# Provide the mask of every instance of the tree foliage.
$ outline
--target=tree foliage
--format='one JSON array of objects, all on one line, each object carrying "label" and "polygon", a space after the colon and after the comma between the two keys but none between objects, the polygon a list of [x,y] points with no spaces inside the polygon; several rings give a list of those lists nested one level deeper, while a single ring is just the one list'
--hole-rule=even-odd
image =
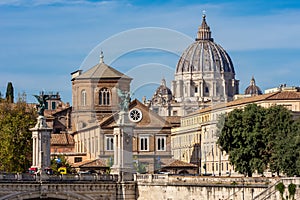
[{"label": "tree foliage", "polygon": [[284,194],[285,189],[285,185],[281,182],[279,183],[275,186],[275,189],[280,192],[281,199],[284,200],[283,194]]},{"label": "tree foliage", "polygon": [[14,89],[12,83],[13,82],[8,82],[6,93],[6,99],[9,103],[13,103],[14,101]]},{"label": "tree foliage", "polygon": [[[269,108],[264,108],[255,104],[251,104],[242,109],[236,109],[226,115],[221,115],[217,126],[219,135],[218,143],[222,149],[228,153],[230,162],[235,166],[236,171],[251,177],[253,172],[261,173],[268,168],[277,173],[283,172],[289,175],[299,174],[300,170],[299,152],[300,134],[299,128],[300,123],[296,123],[292,118],[291,112],[282,106],[273,106]],[[298,151],[294,152],[296,148]]]},{"label": "tree foliage", "polygon": [[0,171],[15,172],[22,172],[26,171],[31,164],[32,148],[32,141],[31,137],[32,133],[29,129],[35,126],[36,118],[36,112],[33,108],[29,108],[25,103],[21,103],[13,104],[6,102],[2,102],[0,105],[0,161]]}]

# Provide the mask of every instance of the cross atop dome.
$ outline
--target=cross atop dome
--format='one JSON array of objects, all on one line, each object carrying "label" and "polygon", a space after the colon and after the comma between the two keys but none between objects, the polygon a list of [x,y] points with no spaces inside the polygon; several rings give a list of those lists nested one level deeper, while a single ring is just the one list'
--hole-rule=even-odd
[{"label": "cross atop dome", "polygon": [[165,87],[166,87],[166,81],[164,77],[163,77],[161,81],[161,85]]}]

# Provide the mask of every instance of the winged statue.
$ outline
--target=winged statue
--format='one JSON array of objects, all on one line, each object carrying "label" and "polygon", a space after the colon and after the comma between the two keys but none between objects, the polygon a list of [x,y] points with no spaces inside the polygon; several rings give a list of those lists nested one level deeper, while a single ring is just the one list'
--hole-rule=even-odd
[{"label": "winged statue", "polygon": [[119,106],[121,111],[128,111],[128,107],[131,100],[130,96],[131,96],[130,92],[126,91],[123,91],[118,88],[117,89],[117,93],[120,99],[120,103]]},{"label": "winged statue", "polygon": [[40,94],[42,95],[32,95],[37,99],[38,103],[36,106],[39,116],[44,116],[44,113],[46,102],[50,97],[49,95],[44,95],[44,93]]}]

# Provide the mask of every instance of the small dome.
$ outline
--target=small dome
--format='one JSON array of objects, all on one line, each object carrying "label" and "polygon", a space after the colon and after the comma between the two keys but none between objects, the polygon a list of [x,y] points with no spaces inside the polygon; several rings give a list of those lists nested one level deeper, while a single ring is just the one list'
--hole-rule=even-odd
[{"label": "small dome", "polygon": [[179,60],[176,69],[176,74],[180,74],[186,72],[226,72],[230,72],[235,73],[233,64],[230,57],[224,49],[219,45],[214,42],[211,36],[211,32],[209,27],[206,22],[206,17],[207,16],[203,15],[202,23],[198,30],[196,41],[192,44],[184,51]]},{"label": "small dome", "polygon": [[257,95],[261,95],[262,93],[261,89],[256,85],[254,77],[253,76],[250,82],[250,84],[245,90],[245,95],[249,95],[253,96]]},{"label": "small dome", "polygon": [[171,100],[172,98],[172,93],[170,89],[166,86],[166,82],[164,78],[163,78],[161,82],[161,84],[156,90],[152,98],[152,101],[156,102],[159,101],[160,103],[161,99],[164,103],[165,101],[167,102]]}]

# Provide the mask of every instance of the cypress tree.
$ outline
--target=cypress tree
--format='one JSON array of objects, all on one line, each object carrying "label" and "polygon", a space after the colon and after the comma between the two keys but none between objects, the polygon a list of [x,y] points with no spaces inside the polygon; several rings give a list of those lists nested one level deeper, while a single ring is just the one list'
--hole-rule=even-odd
[{"label": "cypress tree", "polygon": [[6,93],[6,99],[9,103],[13,103],[14,101],[14,91],[13,87],[12,82],[8,82]]}]

